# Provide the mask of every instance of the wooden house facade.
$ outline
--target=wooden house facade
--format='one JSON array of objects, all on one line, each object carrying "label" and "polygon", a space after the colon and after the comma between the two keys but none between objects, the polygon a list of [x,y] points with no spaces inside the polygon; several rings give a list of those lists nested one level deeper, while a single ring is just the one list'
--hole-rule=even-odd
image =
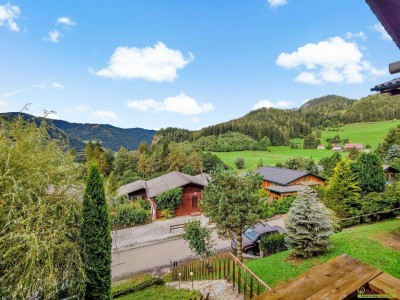
[{"label": "wooden house facade", "polygon": [[201,211],[199,203],[201,199],[203,189],[207,184],[210,177],[206,174],[202,174],[194,176],[175,171],[147,181],[141,180],[122,186],[119,190],[118,195],[128,195],[131,200],[135,200],[140,197],[149,200],[151,204],[151,211],[153,220],[161,218],[160,212],[157,208],[156,200],[155,199],[157,195],[172,189],[180,187],[182,188],[182,198],[180,206],[174,212],[175,216],[183,216],[200,214]]},{"label": "wooden house facade", "polygon": [[308,186],[325,186],[325,179],[317,175],[306,172],[282,168],[272,167],[264,167],[257,170],[263,176],[263,180],[262,187],[266,189],[269,193],[269,198],[272,200],[281,200],[286,197],[296,195],[299,191],[304,190]]}]

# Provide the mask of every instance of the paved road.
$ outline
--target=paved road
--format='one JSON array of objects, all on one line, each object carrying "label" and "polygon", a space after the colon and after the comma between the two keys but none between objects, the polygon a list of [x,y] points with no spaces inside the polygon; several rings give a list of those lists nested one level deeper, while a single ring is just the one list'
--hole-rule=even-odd
[{"label": "paved road", "polygon": [[[114,281],[128,278],[135,274],[154,271],[170,265],[170,261],[180,261],[193,258],[194,257],[188,246],[183,239],[178,238],[173,240],[165,241],[155,244],[120,251],[112,253],[112,276]],[[216,233],[213,231],[213,238],[216,243],[215,247],[217,251],[230,250],[230,241],[218,239]],[[280,217],[267,222],[270,226],[278,225],[283,227],[283,217]]]},{"label": "paved road", "polygon": [[[151,245],[112,253],[112,274],[113,280],[119,280],[130,277],[132,275],[144,272],[151,272],[156,269],[160,269],[162,267],[169,266],[171,261],[179,261],[194,258],[194,257],[188,246],[183,239],[177,239],[173,240],[167,241]],[[216,251],[229,250],[230,245],[230,241],[218,239],[214,233],[213,237],[216,242],[216,247],[215,245]]]}]

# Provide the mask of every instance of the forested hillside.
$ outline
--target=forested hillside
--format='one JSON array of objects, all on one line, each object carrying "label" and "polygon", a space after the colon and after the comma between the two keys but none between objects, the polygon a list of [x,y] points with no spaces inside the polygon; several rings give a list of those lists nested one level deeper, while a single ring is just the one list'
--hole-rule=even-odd
[{"label": "forested hillside", "polygon": [[400,119],[400,96],[391,96],[380,94],[373,94],[359,100],[355,100],[335,95],[330,95],[310,100],[297,109],[286,110],[271,108],[262,108],[251,112],[240,118],[226,122],[203,128],[198,131],[190,131],[185,129],[171,128],[163,129],[157,132],[156,140],[162,139],[169,142],[196,141],[202,137],[211,136],[218,136],[230,132],[237,132],[247,135],[256,141],[260,141],[265,136],[269,138],[271,145],[288,145],[290,138],[302,138],[312,132],[312,130],[317,128],[336,127],[346,124],[362,122],[367,122]]},{"label": "forested hillside", "polygon": [[[116,127],[106,124],[72,123],[61,120],[54,120],[48,119],[47,122],[54,125],[53,132],[57,134],[65,135],[71,147],[78,151],[83,151],[87,141],[99,141],[104,148],[110,149],[116,151],[123,147],[132,150],[136,149],[141,142],[151,143],[152,140],[156,131],[139,128],[130,128],[126,129]],[[15,118],[16,116],[20,115],[27,120],[33,120],[39,125],[42,119],[42,118],[23,113],[5,113],[0,115],[0,117],[7,119]]]}]

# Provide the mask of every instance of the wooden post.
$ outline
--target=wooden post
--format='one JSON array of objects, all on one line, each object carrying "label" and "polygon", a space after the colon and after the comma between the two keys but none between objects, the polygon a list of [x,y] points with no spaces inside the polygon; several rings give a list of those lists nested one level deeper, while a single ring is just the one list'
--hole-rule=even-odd
[{"label": "wooden post", "polygon": [[246,300],[247,283],[247,273],[245,269],[244,271],[244,285],[243,290],[244,300]]},{"label": "wooden post", "polygon": [[254,298],[253,297],[253,276],[250,276],[250,299]]},{"label": "wooden post", "polygon": [[238,292],[240,295],[240,290],[241,286],[240,288],[241,278],[241,267],[238,263],[238,276],[237,274],[238,282]]},{"label": "wooden post", "polygon": [[257,281],[258,285],[257,290],[257,295],[260,295],[261,293],[260,287],[260,283],[261,282]]},{"label": "wooden post", "polygon": [[235,287],[235,262],[233,259],[232,263],[232,267],[233,273],[232,272],[233,276],[232,274],[233,287]]}]

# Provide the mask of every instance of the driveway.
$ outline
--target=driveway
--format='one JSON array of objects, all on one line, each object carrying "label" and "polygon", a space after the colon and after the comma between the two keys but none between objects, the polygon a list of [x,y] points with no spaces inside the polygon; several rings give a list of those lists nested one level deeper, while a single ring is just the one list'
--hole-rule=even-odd
[{"label": "driveway", "polygon": [[[168,230],[167,234],[160,236],[169,236],[169,222],[162,224],[158,224],[158,227],[149,226],[157,223],[128,229],[124,231],[129,233],[130,242],[123,243],[121,239],[117,245],[131,245],[130,247],[115,249],[112,254],[112,273],[113,281],[121,280],[132,276],[136,274],[148,272],[156,272],[164,267],[169,267],[172,262],[194,259],[195,257],[184,240],[180,238],[181,229],[170,239],[162,239],[157,242],[154,238],[150,239],[145,237],[152,236],[149,230],[157,228],[164,232],[167,225]],[[216,244],[215,247],[216,252],[230,251],[230,241],[219,239],[215,231],[213,231],[213,238]],[[283,227],[283,221],[284,217],[280,216],[267,221],[270,226],[279,226]],[[137,243],[132,247],[132,242],[136,241],[135,232],[135,228],[145,227],[140,229],[141,234],[138,239],[145,243],[141,246]],[[179,222],[178,224],[182,223],[183,218],[172,219]],[[203,216],[205,222],[209,221]],[[120,234],[119,239],[124,235]],[[165,227],[163,230],[159,229]]]}]

